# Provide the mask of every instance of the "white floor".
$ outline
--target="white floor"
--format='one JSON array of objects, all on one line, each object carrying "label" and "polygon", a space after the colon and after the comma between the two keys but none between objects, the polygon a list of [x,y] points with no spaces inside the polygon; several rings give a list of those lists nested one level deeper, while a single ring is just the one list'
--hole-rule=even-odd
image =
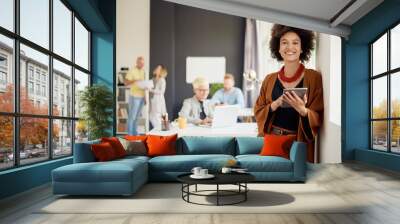
[{"label": "white floor", "polygon": [[363,223],[395,224],[400,223],[400,174],[356,163],[347,163],[336,165],[316,165],[309,171],[308,184],[317,184],[347,201],[361,202],[365,205],[359,213],[322,213],[317,214],[313,212],[300,214],[206,214],[124,214],[42,214],[35,213],[45,205],[54,201],[55,197],[51,193],[49,184],[0,202],[0,223],[27,223],[31,224],[68,223],[112,223],[119,224],[138,223],[142,224],[153,223],[172,224],[185,223],[214,224],[227,223],[231,224],[242,223],[250,224],[256,223]]}]

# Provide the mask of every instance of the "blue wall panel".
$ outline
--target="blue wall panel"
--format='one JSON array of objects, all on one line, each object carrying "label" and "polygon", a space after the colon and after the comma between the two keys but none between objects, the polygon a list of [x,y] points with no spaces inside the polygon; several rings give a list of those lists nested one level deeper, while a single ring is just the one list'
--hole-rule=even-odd
[{"label": "blue wall panel", "polygon": [[25,191],[30,189],[44,184],[51,181],[51,171],[56,168],[62,166],[67,165],[72,163],[72,159],[70,156],[69,158],[59,159],[61,160],[48,161],[43,163],[22,167],[16,169],[0,172],[0,199]]},{"label": "blue wall panel", "polygon": [[112,89],[113,89],[114,85],[114,66],[113,59],[114,61],[113,50],[114,42],[113,33],[93,33],[92,38],[92,63],[93,83],[99,83],[104,84]]},{"label": "blue wall panel", "polygon": [[[116,23],[116,4],[115,0],[99,0],[97,5],[98,5],[100,11],[104,17],[107,24],[109,24],[111,28],[109,32],[93,32],[91,40],[92,45],[92,49],[91,53],[92,57],[92,63],[91,67],[92,73],[92,80],[93,84],[99,83],[108,86],[112,90],[114,97],[116,92],[115,87],[115,51],[116,45],[115,41]],[[115,122],[115,107],[113,105],[114,115],[111,119],[113,120],[113,126],[108,130],[111,134],[114,132]]]},{"label": "blue wall panel", "polygon": [[345,84],[346,92],[346,119],[345,125],[346,129],[346,140],[344,147],[346,149],[342,154],[345,160],[350,160],[354,159],[354,154],[353,149],[359,147],[368,148],[369,124],[369,84],[368,80],[369,72],[368,68],[369,64],[368,53],[368,45],[352,45],[346,44],[345,48],[346,80]]},{"label": "blue wall panel", "polygon": [[355,152],[355,160],[358,161],[366,163],[370,165],[379,167],[395,171],[400,172],[400,155],[375,150],[361,149],[356,149]]},{"label": "blue wall panel", "polygon": [[[103,84],[107,86],[113,93],[115,96],[114,79],[115,70],[114,67],[114,33],[93,33],[92,36],[92,78],[93,84]],[[109,130],[110,135],[112,135],[114,125],[112,125]],[[115,106],[113,106],[113,110],[115,110]],[[110,118],[114,121],[116,119]]]},{"label": "blue wall panel", "polygon": [[[90,28],[92,31],[97,32],[110,32],[110,26],[107,24],[105,16],[102,13],[99,6],[103,0],[66,0],[66,1],[79,15]],[[114,2],[115,1],[111,0],[110,2]]]},{"label": "blue wall panel", "polygon": [[352,32],[348,40],[344,43],[343,62],[345,66],[345,79],[343,82],[345,96],[344,129],[344,143],[342,147],[343,160],[356,160],[394,170],[399,170],[399,165],[393,166],[395,160],[400,165],[400,159],[398,156],[379,153],[369,150],[370,131],[369,118],[369,105],[370,101],[369,96],[369,65],[369,44],[389,28],[400,21],[400,0],[386,0],[352,26]]}]

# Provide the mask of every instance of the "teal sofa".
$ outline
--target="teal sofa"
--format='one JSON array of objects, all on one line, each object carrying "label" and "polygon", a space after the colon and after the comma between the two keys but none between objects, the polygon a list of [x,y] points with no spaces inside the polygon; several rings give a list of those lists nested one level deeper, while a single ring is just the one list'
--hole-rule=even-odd
[{"label": "teal sofa", "polygon": [[75,144],[74,163],[66,166],[60,167],[52,171],[52,185],[54,194],[81,195],[132,195],[143,185],[148,182],[176,181],[176,177],[181,174],[190,172],[193,167],[199,166],[208,169],[212,172],[218,172],[230,160],[236,160],[242,168],[247,168],[249,172],[255,176],[257,182],[304,182],[306,178],[306,144],[296,141],[292,146],[289,159],[273,156],[258,156],[263,145],[263,138],[251,137],[183,137],[178,139],[176,145],[177,155],[151,157],[141,156],[128,156],[121,159],[105,162],[96,162],[89,145],[99,142],[95,141]]}]

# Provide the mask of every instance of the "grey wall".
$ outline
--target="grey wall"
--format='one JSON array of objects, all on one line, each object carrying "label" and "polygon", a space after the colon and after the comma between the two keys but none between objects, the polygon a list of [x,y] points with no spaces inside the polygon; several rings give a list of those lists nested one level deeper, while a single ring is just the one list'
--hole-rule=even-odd
[{"label": "grey wall", "polygon": [[151,0],[150,56],[150,69],[152,70],[159,63],[166,65],[169,72],[167,78],[167,87],[165,95],[166,99],[168,113],[174,116],[171,118],[176,118],[184,99],[193,96],[192,86],[186,83],[186,56],[226,56],[226,71],[233,74],[236,80],[236,87],[242,87],[243,60],[245,19],[243,18],[217,13],[158,0]]}]

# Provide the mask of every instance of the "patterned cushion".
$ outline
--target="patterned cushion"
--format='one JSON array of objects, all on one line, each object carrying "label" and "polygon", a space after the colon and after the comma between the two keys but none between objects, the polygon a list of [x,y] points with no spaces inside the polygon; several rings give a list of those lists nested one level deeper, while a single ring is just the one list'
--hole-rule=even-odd
[{"label": "patterned cushion", "polygon": [[123,138],[119,138],[120,141],[122,145],[125,150],[127,155],[131,155],[146,156],[147,154],[147,150],[146,146],[144,142],[140,140],[127,140]]}]

